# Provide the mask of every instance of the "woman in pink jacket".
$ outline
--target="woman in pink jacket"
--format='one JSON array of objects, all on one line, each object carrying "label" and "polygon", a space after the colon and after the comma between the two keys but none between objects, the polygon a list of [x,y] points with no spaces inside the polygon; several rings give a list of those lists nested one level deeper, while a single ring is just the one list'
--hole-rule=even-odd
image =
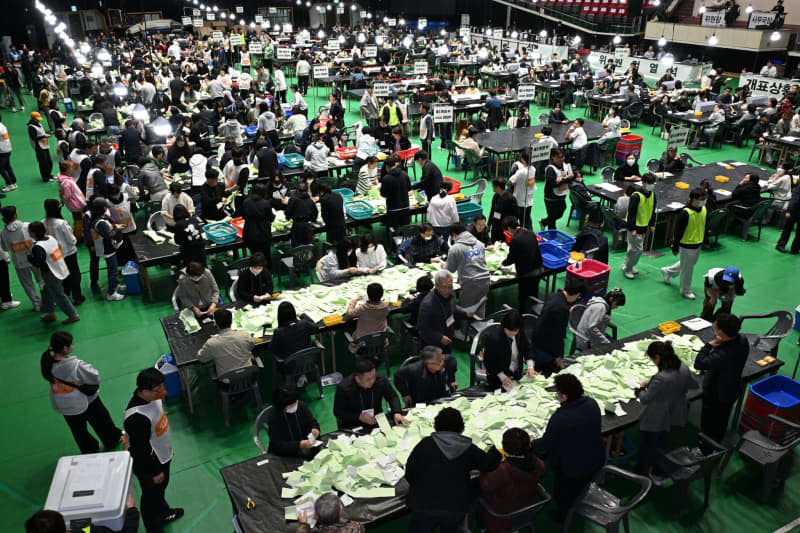
[{"label": "woman in pink jacket", "polygon": [[82,229],[82,215],[86,205],[86,199],[83,193],[71,175],[73,164],[70,160],[64,160],[59,163],[59,172],[57,179],[59,186],[59,195],[62,202],[72,214],[74,225],[73,229],[76,239],[80,240],[83,234]]}]

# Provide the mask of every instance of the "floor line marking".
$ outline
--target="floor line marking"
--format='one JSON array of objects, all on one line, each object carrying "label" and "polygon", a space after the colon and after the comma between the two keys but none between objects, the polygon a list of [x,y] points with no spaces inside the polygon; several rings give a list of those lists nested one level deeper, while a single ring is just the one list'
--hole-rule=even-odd
[{"label": "floor line marking", "polygon": [[186,530],[186,533],[190,533],[196,526],[200,524],[207,515],[216,507],[219,502],[219,496],[206,508],[206,510],[199,515],[189,526]]},{"label": "floor line marking", "polygon": [[787,533],[793,529],[798,526],[800,526],[800,517],[780,528],[773,532],[774,533]]},{"label": "floor line marking", "polygon": [[20,501],[28,506],[33,509],[40,509],[42,505],[40,505],[18,492],[6,485],[0,482],[0,491],[1,491],[16,499]]}]

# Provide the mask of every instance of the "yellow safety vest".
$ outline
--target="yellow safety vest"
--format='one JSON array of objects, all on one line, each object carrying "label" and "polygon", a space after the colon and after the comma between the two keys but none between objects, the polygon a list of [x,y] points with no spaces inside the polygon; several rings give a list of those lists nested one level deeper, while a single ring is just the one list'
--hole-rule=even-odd
[{"label": "yellow safety vest", "polygon": [[389,111],[389,119],[387,123],[388,126],[394,126],[400,123],[399,117],[397,111],[397,107],[393,104],[385,104],[381,111],[381,115],[383,115],[383,109],[388,107]]},{"label": "yellow safety vest", "polygon": [[691,245],[696,245],[700,244],[704,241],[705,231],[705,227],[707,212],[704,205],[699,212],[687,207],[683,209],[688,213],[689,218],[687,226],[680,241],[680,244]]},{"label": "yellow safety vest", "polygon": [[649,225],[653,213],[655,202],[655,194],[651,193],[648,197],[640,192],[636,192],[635,194],[639,195],[639,202],[635,220],[636,227],[645,227]]}]

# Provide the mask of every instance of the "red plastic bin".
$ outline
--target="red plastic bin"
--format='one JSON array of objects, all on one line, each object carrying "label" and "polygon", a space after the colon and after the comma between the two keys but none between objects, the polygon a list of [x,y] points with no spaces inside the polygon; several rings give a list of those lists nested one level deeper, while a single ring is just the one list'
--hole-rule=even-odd
[{"label": "red plastic bin", "polygon": [[451,183],[452,185],[451,189],[449,193],[450,195],[454,195],[459,193],[461,188],[461,182],[458,181],[452,178],[444,176],[443,179]]},{"label": "red plastic bin", "polygon": [[358,151],[358,147],[335,147],[335,153],[339,160],[347,160],[352,159],[356,157]]},{"label": "red plastic bin", "polygon": [[750,430],[759,430],[764,436],[778,443],[782,443],[787,436],[787,430],[785,426],[773,421],[766,421],[769,415],[774,414],[792,422],[800,422],[800,383],[786,376],[780,375],[774,375],[752,384],[749,388],[749,392],[742,413],[739,426],[739,432],[743,433]]},{"label": "red plastic bin", "polygon": [[230,224],[236,229],[239,238],[243,238],[243,233],[244,221],[243,217],[238,217],[231,219]]},{"label": "red plastic bin", "polygon": [[618,164],[623,164],[627,158],[628,155],[633,154],[639,159],[641,152],[643,137],[638,135],[627,134],[620,137],[616,147],[616,152],[615,156]]},{"label": "red plastic bin", "polygon": [[595,296],[601,296],[605,294],[607,290],[610,273],[610,266],[594,259],[585,259],[580,262],[580,270],[578,270],[576,264],[571,264],[566,267],[566,279],[577,279],[583,281],[585,288],[585,292],[582,300],[586,301]]},{"label": "red plastic bin", "polygon": [[397,155],[404,161],[413,158],[416,153],[419,152],[420,148],[418,145],[409,149],[396,152]]}]

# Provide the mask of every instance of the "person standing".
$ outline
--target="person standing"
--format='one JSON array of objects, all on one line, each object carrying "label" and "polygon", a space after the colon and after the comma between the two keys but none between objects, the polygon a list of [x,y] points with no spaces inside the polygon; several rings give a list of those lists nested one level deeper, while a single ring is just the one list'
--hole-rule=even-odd
[{"label": "person standing", "polygon": [[460,412],[452,407],[445,407],[434,418],[434,432],[420,441],[411,452],[406,463],[405,476],[409,485],[408,504],[412,512],[409,533],[432,533],[438,526],[440,533],[455,533],[461,530],[465,517],[475,496],[471,480],[471,471],[492,472],[501,464],[502,454],[493,446],[487,451],[483,451],[474,444],[470,438],[463,435],[464,422]]},{"label": "person standing", "polygon": [[12,147],[8,130],[2,122],[2,118],[0,116],[0,172],[6,184],[2,189],[2,192],[9,192],[18,188],[17,179],[11,166],[10,158],[11,158]]},{"label": "person standing", "polygon": [[243,239],[251,254],[261,252],[267,260],[267,264],[271,270],[271,253],[270,249],[272,240],[271,225],[275,217],[270,203],[266,198],[266,187],[261,184],[255,184],[242,204],[242,216],[244,220]]},{"label": "person standing", "polygon": [[329,182],[320,184],[320,198],[319,202],[321,215],[325,225],[326,239],[329,244],[336,244],[345,240],[346,234],[346,223],[343,197],[340,194],[332,192]]},{"label": "person standing", "polygon": [[701,417],[701,431],[713,440],[721,444],[727,428],[731,410],[742,393],[742,372],[748,359],[750,346],[746,338],[739,334],[741,323],[740,318],[728,313],[718,313],[713,324],[715,338],[708,342],[697,354],[694,366],[696,370],[703,371],[703,391]]},{"label": "person standing", "polygon": [[503,262],[503,266],[514,265],[518,281],[518,310],[524,314],[530,306],[530,297],[537,297],[541,271],[543,266],[543,262],[537,237],[532,231],[520,227],[517,219],[511,216],[503,218],[503,227],[505,232],[511,235],[508,255]]},{"label": "person standing", "polygon": [[[107,293],[106,300],[111,301],[123,300],[125,296],[117,291],[119,283],[117,276],[118,272],[117,249],[121,246],[123,241],[120,234],[121,225],[114,225],[107,214],[106,200],[102,198],[95,198],[92,202],[89,213],[89,218],[85,231],[88,230],[89,240],[92,244],[98,266],[100,258],[105,258],[107,273]],[[95,279],[91,279],[93,285],[97,284]]]},{"label": "person standing", "polygon": [[483,320],[485,313],[485,301],[490,291],[491,277],[485,259],[485,246],[470,233],[462,223],[456,223],[450,227],[449,231],[453,244],[448,251],[446,266],[447,270],[458,274],[458,278],[461,289],[458,302],[460,307],[465,308],[474,306],[484,300],[473,313],[477,318]]},{"label": "person standing", "polygon": [[420,123],[420,130],[419,139],[422,144],[423,150],[429,154],[431,153],[432,146],[435,140],[435,133],[433,117],[430,112],[430,104],[426,103],[422,103],[420,107],[420,112],[422,116]]},{"label": "person standing", "polygon": [[378,111],[379,112],[377,99],[374,95],[374,90],[372,85],[368,85],[360,101],[360,112],[361,116],[366,122],[368,127],[372,129],[377,126]]},{"label": "person standing", "polygon": [[516,201],[511,190],[507,189],[505,180],[501,178],[495,178],[492,182],[493,192],[494,192],[490,209],[489,223],[490,229],[490,239],[492,243],[505,240],[504,235],[505,229],[502,224],[508,217],[515,218],[517,215],[517,206]]},{"label": "person standing", "polygon": [[304,95],[306,95],[308,89],[310,70],[311,72],[311,67],[305,55],[306,54],[301,54],[295,68],[297,79],[297,85],[292,85],[292,90],[295,92],[299,91]]},{"label": "person standing", "polygon": [[162,402],[167,394],[164,375],[157,368],[147,368],[139,373],[136,380],[136,388],[125,412],[124,419],[124,428],[128,438],[127,447],[133,462],[133,472],[139,481],[142,494],[140,504],[141,514],[147,533],[162,533],[165,524],[179,519],[184,513],[183,508],[171,508],[164,497],[169,483],[171,462],[173,454],[169,424]]},{"label": "person standing", "polygon": [[411,218],[409,214],[409,202],[408,193],[411,189],[411,184],[408,174],[402,169],[400,157],[394,154],[385,159],[384,168],[387,172],[381,180],[381,185],[380,194],[386,199],[387,207],[387,213],[385,217],[385,223],[388,228],[398,228],[409,224]]},{"label": "person standing", "polygon": [[41,308],[41,299],[36,289],[41,281],[38,271],[30,264],[28,255],[33,243],[29,234],[29,224],[18,220],[16,206],[4,206],[2,210],[2,218],[5,226],[0,235],[0,249],[11,256],[20,284],[33,305],[33,310],[38,313]]},{"label": "person standing", "polygon": [[29,137],[36,156],[42,181],[47,183],[53,179],[52,173],[53,164],[49,149],[49,136],[40,124],[42,117],[39,112],[33,111],[30,115],[30,119],[27,124]]},{"label": "person standing", "polygon": [[69,275],[69,270],[58,242],[54,237],[47,235],[47,231],[43,223],[37,221],[29,224],[29,233],[34,242],[29,254],[29,261],[38,271],[43,281],[41,286],[42,300],[41,310],[45,313],[39,318],[44,322],[51,322],[56,320],[56,315],[54,311],[56,304],[68,317],[61,324],[69,324],[79,321],[80,317],[64,292],[63,282]]},{"label": "person standing", "polygon": [[631,196],[628,207],[626,224],[627,228],[627,240],[628,246],[622,267],[623,275],[628,279],[633,279],[639,272],[635,267],[643,253],[644,245],[644,239],[648,231],[654,231],[656,204],[655,186],[656,176],[651,173],[646,173],[642,178],[642,190],[634,192]]},{"label": "person standing", "polygon": [[545,172],[545,189],[544,193],[545,205],[547,215],[545,219],[540,219],[539,223],[542,230],[549,229],[556,229],[556,223],[562,217],[566,207],[566,197],[569,193],[569,183],[573,180],[575,176],[570,163],[565,162],[564,150],[556,148],[551,151],[551,164],[546,167]]},{"label": "person standing", "polygon": [[515,164],[516,170],[509,179],[508,183],[512,185],[517,205],[517,218],[524,228],[532,229],[532,221],[531,217],[533,204],[533,196],[536,189],[536,169],[531,163],[531,152],[529,148],[525,148],[520,153],[520,160]]},{"label": "person standing", "polygon": [[672,277],[680,275],[681,283],[680,292],[683,297],[693,301],[696,297],[691,288],[692,275],[706,234],[707,212],[705,205],[707,196],[705,190],[701,188],[695,188],[690,193],[689,204],[677,213],[675,231],[672,238],[672,252],[674,256],[680,254],[680,259],[677,263],[661,269],[665,284],[669,285]]},{"label": "person standing", "polygon": [[791,254],[795,255],[800,254],[800,185],[798,185],[791,195],[791,199],[785,214],[786,220],[777,244],[776,249],[783,253],[787,253],[785,248],[794,227],[796,227],[796,233],[791,245]]},{"label": "person standing", "polygon": [[731,313],[733,301],[737,295],[741,296],[745,294],[744,281],[739,269],[735,266],[729,266],[725,268],[711,268],[706,274],[704,280],[704,288],[705,296],[701,316],[704,320],[713,321],[715,314],[714,310],[718,301],[723,302],[717,313]]},{"label": "person standing", "polygon": [[10,287],[9,268],[10,258],[8,253],[0,246],[0,310],[9,310],[20,306],[21,302],[14,300],[11,293]]},{"label": "person standing", "polygon": [[649,475],[654,466],[659,453],[664,451],[668,444],[669,431],[674,427],[684,427],[688,420],[688,403],[687,394],[689,390],[697,389],[698,385],[687,368],[676,355],[671,342],[655,341],[648,346],[647,355],[659,370],[654,376],[640,384],[641,391],[636,397],[645,406],[640,418],[640,447],[636,471],[641,475]]},{"label": "person standing", "polygon": [[584,285],[580,280],[567,279],[563,290],[552,293],[546,299],[540,315],[533,328],[533,349],[535,360],[535,369],[547,377],[554,372],[564,367],[562,359],[564,352],[564,341],[569,320],[570,306],[582,296],[585,290]]},{"label": "person standing", "polygon": [[419,189],[425,192],[426,197],[428,201],[438,194],[442,186],[443,178],[441,171],[437,165],[430,160],[430,152],[423,151],[421,150],[414,155],[414,160],[422,168],[422,174],[419,182],[412,188]]},{"label": "person standing", "polygon": [[74,347],[74,338],[69,332],[59,331],[51,334],[49,347],[41,354],[40,367],[43,378],[50,383],[50,398],[53,409],[64,417],[82,454],[96,453],[100,451],[99,442],[87,431],[90,424],[102,442],[106,451],[113,450],[122,442],[123,432],[116,426],[98,394],[100,379],[99,373],[91,364],[70,355]]},{"label": "person standing", "polygon": [[42,221],[49,235],[55,237],[61,249],[64,259],[69,271],[69,275],[64,281],[64,291],[67,296],[71,296],[73,305],[77,306],[85,301],[81,288],[81,274],[78,260],[76,244],[77,240],[68,222],[62,219],[59,201],[55,199],[46,199],[44,205],[46,216]]},{"label": "person standing", "polygon": [[585,396],[582,384],[576,376],[564,373],[554,377],[556,396],[560,406],[550,418],[542,437],[533,441],[533,452],[546,460],[554,470],[555,478],[555,498],[558,509],[557,516],[560,521],[564,520],[569,509],[604,464],[605,458],[601,433],[601,411],[595,400]]},{"label": "person standing", "polygon": [[524,375],[532,377],[536,375],[533,359],[526,334],[519,335],[522,329],[522,317],[518,310],[510,310],[503,318],[499,327],[493,327],[485,333],[483,343],[483,358],[486,369],[488,387],[493,391],[502,387],[508,392],[513,386],[513,380],[518,380]]}]

